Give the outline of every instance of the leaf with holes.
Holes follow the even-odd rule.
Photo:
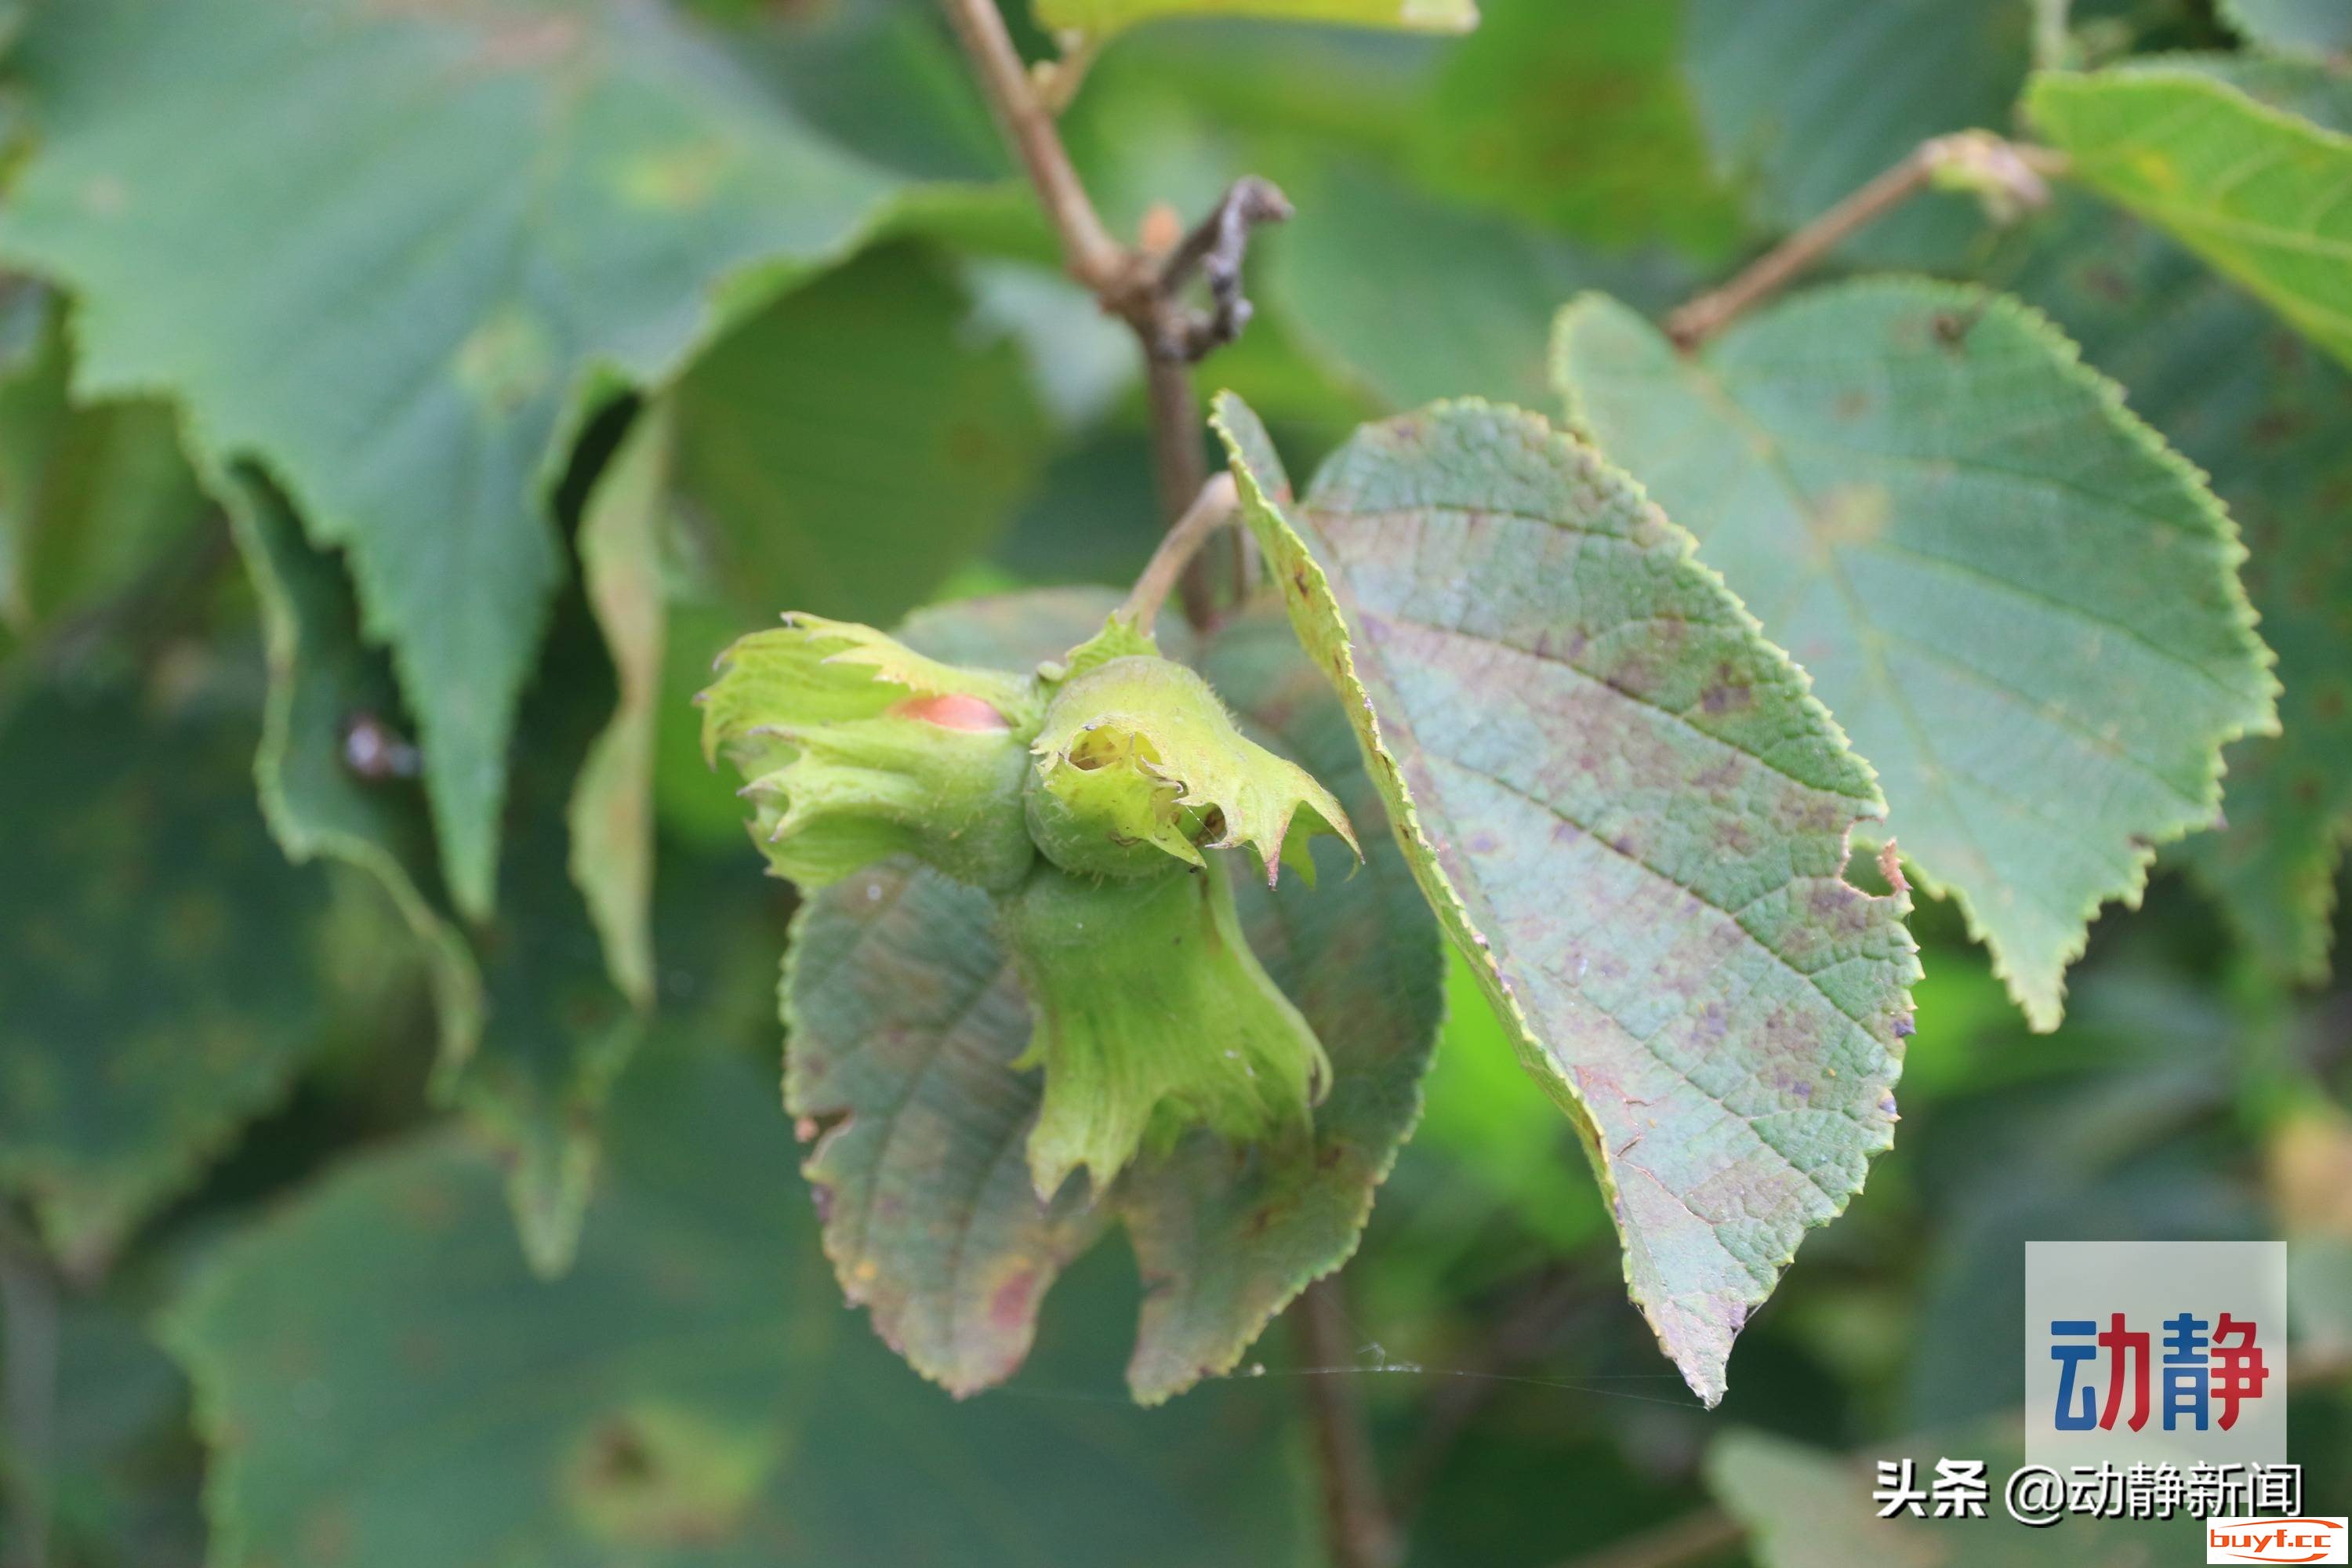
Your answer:
[[[2090,918],[2110,899],[2137,904],[2156,845],[2212,823],[2219,805],[2220,748],[2231,739],[2275,728],[2269,662],[2235,573],[2244,551],[2200,476],[2160,440],[2045,320],[2002,295],[1917,281],[1873,279],[1814,291],[1741,323],[1694,361],[1613,300],[1580,300],[1560,319],[1556,366],[1573,421],[1652,491],[1800,664],[1885,784],[1892,836],[1932,890],[1950,890],[2036,1029],[2059,1023],[2064,968],[2084,951]]]
[[[682,1031],[648,1054],[616,1100],[610,1174],[591,1212],[577,1269],[554,1285],[533,1279],[507,1245],[497,1163],[457,1136],[427,1136],[351,1161],[224,1247],[165,1320],[165,1340],[191,1373],[210,1460],[207,1499],[216,1563],[338,1563],[347,1568],[506,1568],[519,1560],[677,1568],[826,1568],[851,1563],[999,1564],[1304,1561],[1281,1403],[1231,1387],[1149,1416],[1092,1394],[1115,1385],[1115,1342],[1136,1298],[1112,1268],[1070,1282],[1071,1310],[1038,1355],[1045,1396],[948,1407],[837,1310],[803,1205],[782,1200],[794,1177],[765,1074],[734,1056],[699,1049]]]
[[[2211,265],[2246,288],[2336,358],[2352,365],[2352,135],[2270,105],[2191,62],[2118,68],[2089,75],[2056,74],[2036,78],[2026,100],[2032,121],[2046,138],[2071,156],[2071,176],[2165,229]]]
[[[293,497],[315,541],[347,549],[372,639],[388,644],[420,736],[445,876],[459,907],[478,917],[490,909],[509,728],[562,566],[543,497],[592,389],[666,380],[735,312],[844,251],[878,218],[902,182],[808,129],[666,12],[614,0],[391,5],[341,0],[295,9],[206,0],[156,10],[139,0],[96,0],[42,9],[15,56],[43,130],[0,215],[0,253],[76,290],[80,394],[168,393],[216,462],[257,458]]]
[[[2160,234],[2084,197],[2041,224],[2000,265],[2007,285],[2052,313],[2082,342],[2086,356],[2132,389],[2133,404],[2207,473],[2250,541],[2243,577],[2278,661],[2282,734],[2237,742],[2227,749],[2222,828],[2185,840],[2179,858],[2218,896],[2257,963],[2273,973],[2310,982],[2326,977],[2337,866],[2352,836],[2352,535],[2342,521],[2352,503],[2352,375]]]
[[[1351,1254],[1378,1186],[1412,1121],[1440,1011],[1440,973],[1431,924],[1394,846],[1374,839],[1381,808],[1362,774],[1344,718],[1279,622],[1254,616],[1223,629],[1193,660],[1261,742],[1286,751],[1337,795],[1369,846],[1364,869],[1267,889],[1252,876],[1234,878],[1248,942],[1323,1042],[1334,1071],[1329,1095],[1314,1110],[1312,1143],[1243,1150],[1197,1131],[1164,1157],[1135,1164],[1090,1208],[1080,1182],[1039,1203],[1023,1153],[1042,1098],[1038,1074],[1012,1066],[1030,1041],[1031,1015],[984,893],[898,861],[857,874],[812,899],[796,924],[787,980],[787,1105],[819,1134],[806,1168],[825,1214],[824,1242],[848,1298],[869,1308],[877,1331],[919,1370],[959,1394],[1003,1382],[1027,1354],[1046,1288],[1113,1220],[1126,1224],[1148,1289],[1128,1382],[1138,1398],[1155,1403],[1231,1367],[1269,1319],[1307,1283]],[[1084,641],[1113,605],[1109,595],[1066,592],[1021,595],[928,612],[908,624],[907,640],[937,656],[1022,668]],[[1172,630],[1161,641],[1171,656],[1187,651]]]
[[[1917,966],[1899,897],[1869,898],[1843,880],[1849,828],[1884,810],[1871,776],[1790,665],[1634,483],[1536,416],[1478,403],[1448,404],[1364,429],[1326,464],[1307,497],[1296,500],[1254,414],[1227,394],[1217,411],[1250,521],[1284,590],[1299,637],[1339,691],[1421,889],[1514,1030],[1523,1063],[1572,1116],[1612,1203],[1632,1293],[1694,1390],[1718,1401],[1733,1336],[1789,1262],[1805,1229],[1840,1213],[1892,1136],[1895,1081]]]

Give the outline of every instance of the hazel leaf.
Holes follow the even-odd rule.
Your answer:
[[[1472,401],[1365,426],[1329,460],[1304,501],[1296,503],[1261,425],[1230,393],[1216,406],[1248,521],[1282,588],[1300,639],[1340,696],[1417,881],[1514,1034],[1523,1064],[1572,1117],[1612,1204],[1632,1294],[1695,1391],[1718,1401],[1733,1336],[1774,1286],[1806,1229],[1839,1214],[1892,1138],[1896,1079],[1917,965],[1901,897],[1871,898],[1843,880],[1850,826],[1884,812],[1874,783],[1798,672],[1633,482],[1537,416]]]
[[[2352,8],[2336,0],[2218,0],[2217,15],[2231,29],[2263,51],[2292,58],[2319,61],[2352,56]]]
[[[649,405],[626,435],[585,506],[577,539],[584,587],[614,664],[619,690],[616,708],[583,764],[567,807],[571,874],[591,912],[615,985],[642,1011],[655,1001],[655,957],[650,928],[655,859],[652,774],[667,608],[661,567],[662,526],[673,444],[674,413],[666,398]]]
[[[396,689],[383,656],[364,647],[351,589],[333,556],[311,549],[283,499],[245,469],[207,479],[226,507],[263,616],[271,667],[268,720],[255,769],[264,816],[284,852],[298,862],[322,857],[355,867],[383,889],[407,924],[428,964],[441,1035],[431,1089],[496,1139],[507,1159],[509,1194],[526,1253],[541,1273],[560,1273],[568,1263],[595,1163],[604,1096],[635,1040],[637,1024],[598,963],[599,937],[567,874],[562,793],[571,787],[593,723],[593,687],[555,682],[525,704],[517,833],[501,861],[542,940],[517,941],[511,928],[469,942],[438,879],[425,804],[414,779],[367,776],[350,763],[353,721],[386,727],[398,720]]]
[[[168,395],[211,462],[260,461],[293,498],[313,543],[345,550],[371,641],[386,647],[416,725],[444,877],[459,909],[475,920],[490,912],[512,724],[565,566],[547,501],[588,406],[617,384],[662,385],[729,324],[842,255],[885,218],[908,182],[830,138],[668,8],[546,0],[461,0],[422,5],[334,0],[297,7],[201,0],[158,10],[140,0],[40,7],[11,56],[42,126],[37,147],[9,184],[0,242],[11,264],[68,286],[77,299],[77,394]]]
[[[1885,785],[1891,834],[1932,892],[1948,889],[2035,1029],[2057,1026],[2067,965],[2084,950],[2089,921],[2109,900],[2137,905],[2156,846],[2212,823],[2220,803],[2221,746],[2275,728],[2269,660],[2235,571],[2244,553],[2233,524],[2201,479],[2045,319],[2005,295],[1916,279],[1875,279],[1814,290],[1743,321],[1696,357],[1685,357],[1622,304],[1588,295],[1561,316],[1556,363],[1572,421],[1651,489],[1802,666]]]
[[[2263,102],[2191,60],[2036,77],[2025,100],[2032,124],[2070,159],[2070,176],[2163,228],[2217,269],[2234,279],[2340,361],[2352,366],[2352,207],[2340,199],[2352,176],[2352,135]]]
[[[2021,236],[2001,261],[2005,284],[2053,315],[2082,343],[2085,356],[2130,388],[2134,406],[2205,472],[2249,542],[2242,574],[2265,641],[2277,652],[2282,733],[2232,742],[2225,752],[2224,825],[2180,842],[2177,860],[2214,893],[2256,964],[2274,975],[2312,984],[2327,977],[2338,868],[2352,834],[2352,532],[2343,526],[2345,498],[2352,495],[2352,374],[2160,233],[2085,195],[2074,196]]]
[[[268,837],[250,795],[250,759],[258,724],[241,697],[248,671],[173,698],[133,683],[89,685],[59,677],[20,687],[0,725],[0,1194],[25,1197],[45,1239],[68,1268],[88,1278],[103,1268],[135,1227],[189,1186],[251,1120],[276,1106],[331,1039],[331,989],[318,934],[329,925],[329,882],[314,868],[290,867]]]

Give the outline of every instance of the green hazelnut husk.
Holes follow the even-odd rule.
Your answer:
[[[1286,862],[1312,880],[1308,839],[1331,832],[1356,849],[1352,828],[1337,800],[1305,771],[1244,737],[1204,679],[1181,665],[1147,654],[1129,654],[1095,664],[1069,677],[1054,695],[1032,747],[1037,763],[1024,794],[1029,833],[1048,861],[1081,875],[1125,878],[1162,875],[1172,863],[1200,868],[1208,849],[1246,846],[1255,853],[1270,885]]]
[[[1329,1062],[1309,1026],[1262,968],[1243,936],[1222,857],[1187,871],[1162,857],[1167,872],[1149,878],[1092,878],[1042,861],[1000,906],[1003,931],[1032,1000],[1034,1037],[1016,1066],[1045,1069],[1044,1100],[1025,1149],[1033,1184],[1041,1198],[1051,1197],[1075,1170],[1084,1169],[1098,1194],[1140,1153],[1164,1153],[1189,1128],[1202,1127],[1244,1144],[1305,1138],[1311,1131],[1311,1108],[1330,1082]]]
[[[794,615],[782,627],[743,637],[719,657],[718,680],[702,696],[706,755],[726,755],[748,779],[742,793],[755,806],[751,833],[778,874],[818,889],[892,855],[911,854],[956,879],[995,891],[1017,886],[1035,857],[1024,824],[1021,797],[1029,769],[1028,743],[1043,716],[1034,682],[1007,673],[948,665],[922,657],[870,627]]]

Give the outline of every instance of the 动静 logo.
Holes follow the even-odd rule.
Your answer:
[[[2062,1468],[2086,1463],[2282,1463],[2285,1458],[2286,1259],[2284,1243],[2031,1243],[2027,1247],[2025,1400],[2028,1458]]]

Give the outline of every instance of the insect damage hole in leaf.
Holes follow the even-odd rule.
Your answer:
[[[1871,279],[1814,290],[1743,321],[1693,360],[1616,301],[1588,295],[1563,312],[1556,336],[1556,373],[1572,420],[1654,494],[1798,662],[1883,783],[1904,851],[1931,893],[1951,892],[2034,1028],[2058,1025],[2064,968],[2084,951],[2090,918],[2109,900],[2137,905],[2157,845],[2211,824],[2219,808],[2221,745],[2275,727],[2270,660],[2235,572],[2244,553],[2232,523],[2202,480],[2042,316],[2002,295],[1916,279]]]
[[[1884,812],[1873,777],[1791,666],[1634,483],[1537,416],[1477,402],[1446,404],[1360,430],[1297,500],[1255,416],[1228,393],[1216,409],[1245,509],[1310,654],[1339,690],[1419,884],[1517,1034],[1523,1063],[1573,1118],[1612,1203],[1633,1296],[1696,1392],[1719,1401],[1733,1336],[1789,1262],[1804,1230],[1840,1213],[1894,1130],[1894,1095],[1918,969],[1901,897],[1869,898],[1843,880],[1850,826]]]

